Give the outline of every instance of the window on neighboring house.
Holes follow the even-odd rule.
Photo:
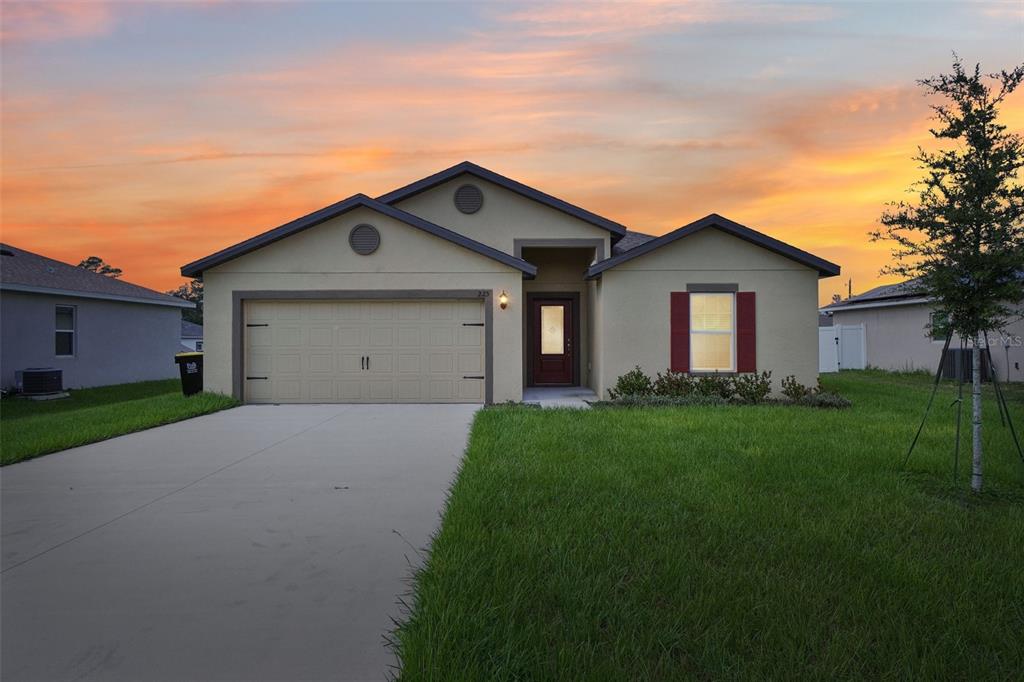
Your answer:
[[[929,316],[929,325],[928,334],[931,339],[935,341],[945,341],[949,334],[949,322],[946,314],[939,312],[932,312]]]
[[[735,295],[731,293],[690,293],[690,331],[691,371],[735,371]]]
[[[55,333],[55,354],[58,356],[75,356],[75,342],[76,308],[73,306],[56,306]]]
[[[195,346],[196,351],[202,351],[203,349],[203,341],[199,340],[197,340]]]

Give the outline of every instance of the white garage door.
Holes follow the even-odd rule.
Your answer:
[[[339,301],[247,301],[244,372],[246,401],[256,403],[340,403],[433,402],[479,403],[484,401],[484,335],[482,302],[467,300]]]

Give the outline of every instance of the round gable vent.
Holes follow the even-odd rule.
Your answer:
[[[357,253],[361,255],[368,255],[376,251],[380,244],[380,236],[378,230],[370,224],[361,224],[354,227],[351,231],[349,237],[349,242],[352,249]]]
[[[454,202],[458,210],[465,214],[471,214],[475,213],[481,209],[483,202],[483,196],[482,192],[477,186],[470,184],[466,184],[459,187],[456,191],[454,197]]]

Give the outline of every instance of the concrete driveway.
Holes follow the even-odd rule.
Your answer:
[[[2,679],[7,680],[87,679],[150,680],[370,680],[386,678],[395,660],[383,640],[393,618],[403,617],[397,598],[408,590],[411,570],[436,527],[447,489],[459,464],[476,405],[310,405],[306,406],[247,406],[90,445],[2,469]]]

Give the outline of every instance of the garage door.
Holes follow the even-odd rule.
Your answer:
[[[255,403],[392,402],[438,402],[479,403],[484,401],[484,335],[482,302],[475,300],[414,300],[406,301],[248,301],[245,306],[245,400]]]

